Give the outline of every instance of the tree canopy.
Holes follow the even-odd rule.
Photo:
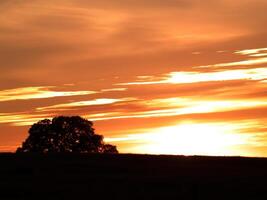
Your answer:
[[[45,119],[40,121],[32,125],[29,131],[29,135],[27,139],[22,143],[22,147],[17,148],[17,152],[39,152],[43,153],[50,152],[59,152],[94,153],[118,153],[117,147],[110,144],[105,144],[103,140],[104,139],[102,135],[95,134],[92,122],[79,116],[73,116],[69,117],[65,116],[61,116],[51,119],[53,120]]]

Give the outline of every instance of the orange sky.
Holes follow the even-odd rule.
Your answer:
[[[129,0],[101,0],[97,1],[83,0],[34,1],[2,0],[0,4],[0,129],[0,151],[14,151],[27,136],[27,130],[31,124],[41,119],[61,115],[81,115],[95,122],[96,132],[105,136],[106,141],[117,145],[120,152],[133,153],[224,155],[267,156],[267,33],[265,29],[267,18],[267,1],[263,0],[164,0],[145,0],[141,1]]]

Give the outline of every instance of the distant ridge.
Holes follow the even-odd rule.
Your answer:
[[[255,200],[260,199],[267,199],[266,189],[267,171],[267,158],[226,157],[196,156],[151,155],[123,154],[114,155],[102,154],[24,154],[0,153],[0,182],[1,188],[0,199],[62,199],[66,200],[71,199],[84,199],[84,197],[102,199],[178,199],[220,199],[251,199]]]

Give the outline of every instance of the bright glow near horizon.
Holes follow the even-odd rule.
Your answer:
[[[229,155],[240,155],[242,152],[235,152],[232,148],[237,145],[244,145],[250,143],[255,143],[254,139],[251,135],[243,134],[239,133],[240,129],[245,128],[241,126],[224,123],[185,123],[172,126],[159,128],[141,133],[132,136],[121,138],[107,138],[106,141],[111,142],[115,142],[128,141],[137,143],[140,142],[140,145],[138,145],[132,150],[136,151],[140,153],[159,154],[182,155],[222,155],[220,156]]]
[[[80,0],[40,1],[26,0],[28,1],[0,1],[0,83],[0,151],[15,151],[18,146],[27,136],[27,131],[32,124],[43,119],[62,115],[67,116],[78,115],[93,121],[96,133],[102,135],[116,145],[120,153],[196,154],[219,155],[242,155],[267,156],[267,53],[266,20],[267,1],[263,0],[219,0],[206,1],[190,0],[142,0],[138,1],[128,0]]]

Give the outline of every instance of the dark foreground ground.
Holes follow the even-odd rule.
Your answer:
[[[231,199],[267,200],[267,159],[230,157],[199,157],[132,155],[42,155],[30,154],[26,155],[4,154],[0,154],[0,200],[12,199],[25,200],[53,199],[60,200],[98,199],[113,200],[121,199],[126,200],[153,199],[189,199],[218,200],[222,199],[226,200]]]

